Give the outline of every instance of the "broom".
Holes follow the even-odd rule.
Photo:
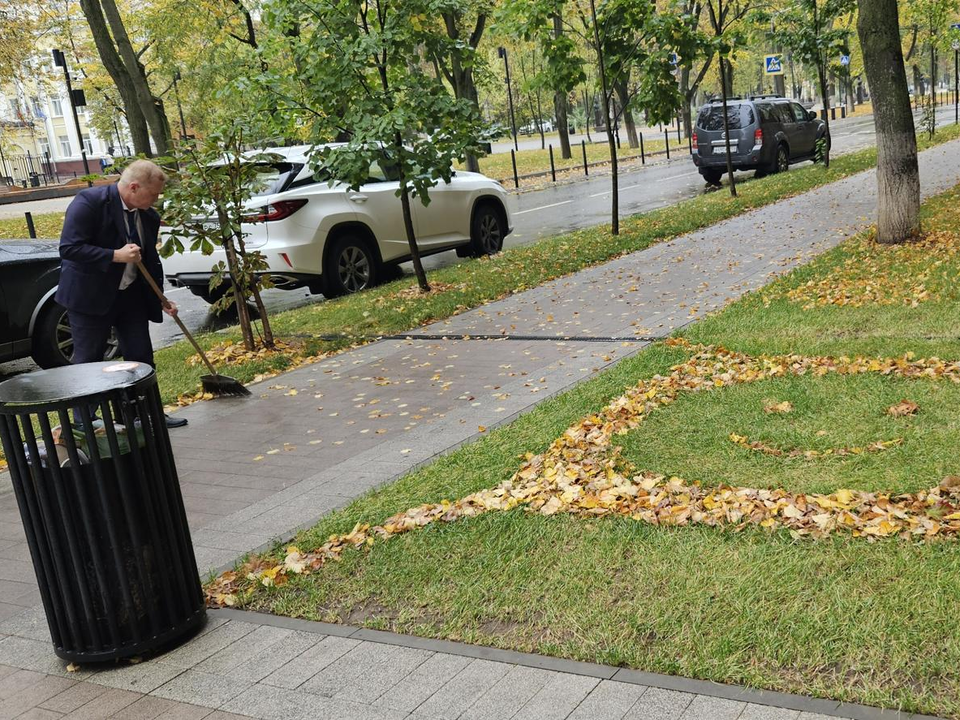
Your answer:
[[[203,390],[216,396],[250,396],[251,392],[236,379],[218,373],[216,369],[178,315],[174,313],[172,317],[203,360],[211,374],[200,376]],[[146,281],[165,307],[169,307],[170,303],[140,260],[135,263],[141,275]]]

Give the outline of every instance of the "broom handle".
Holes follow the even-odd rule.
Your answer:
[[[196,350],[212,374],[216,376],[219,374],[193,336],[179,317],[177,313],[172,316],[184,334]],[[170,302],[156,283],[152,276],[143,265],[141,260],[137,260],[136,265],[141,275],[146,281],[165,307],[170,307]]]

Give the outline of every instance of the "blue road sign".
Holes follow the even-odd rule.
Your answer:
[[[840,64],[843,66],[848,66],[850,63],[850,56],[848,55],[841,55],[840,60]]]
[[[767,75],[784,75],[783,62],[783,56],[779,54],[774,55],[767,55],[764,59],[764,73]]]

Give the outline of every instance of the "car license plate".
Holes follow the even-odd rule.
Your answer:
[[[726,146],[724,145],[722,146],[715,146],[713,149],[714,154],[726,154]],[[731,152],[735,152],[735,147],[731,146]]]

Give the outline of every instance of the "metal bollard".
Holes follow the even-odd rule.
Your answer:
[[[513,172],[515,185],[515,188],[519,188],[519,180],[515,152],[512,148],[510,151],[511,155]]]
[[[641,161],[645,166],[645,161],[644,142],[642,132],[639,135],[639,140],[641,155]]]
[[[25,216],[28,232],[29,237],[32,239],[36,239],[37,237],[36,231],[34,223],[31,212],[25,212]]]
[[[581,144],[583,160],[583,164],[585,176],[588,177],[589,175],[588,164],[585,144],[585,140],[581,139]]]
[[[556,174],[554,156],[552,142],[549,146],[549,152],[551,171],[552,182],[556,183]]]
[[[669,133],[669,129],[665,129],[664,135],[665,139],[666,153],[666,157],[669,162],[670,159],[670,148],[669,146],[670,142]]]

